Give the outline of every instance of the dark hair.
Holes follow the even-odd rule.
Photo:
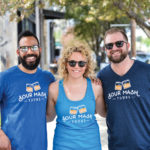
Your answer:
[[[19,44],[19,43],[21,39],[21,38],[26,37],[33,36],[37,41],[39,46],[39,44],[40,44],[38,39],[36,35],[30,31],[26,30],[26,31],[20,33],[18,37],[18,46]]]
[[[106,36],[109,34],[111,34],[119,32],[121,33],[127,42],[128,42],[128,38],[124,30],[120,28],[113,28],[115,27],[111,28],[105,32],[104,40],[104,44],[105,42]]]

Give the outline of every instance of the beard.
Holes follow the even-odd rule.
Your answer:
[[[116,58],[115,58],[111,55],[108,56],[109,60],[113,63],[119,63],[123,61],[127,56],[128,55],[128,51],[122,52],[122,50],[119,50],[121,54],[120,53],[120,57]]]
[[[27,55],[23,57],[22,57],[19,55],[18,59],[19,57],[19,64],[20,62],[23,66],[25,68],[29,70],[33,70],[37,68],[40,62],[41,54],[39,54],[39,56],[32,54],[28,54],[30,55]],[[32,62],[29,62],[29,64],[26,60],[27,57],[32,57],[32,56],[36,57],[36,60]]]

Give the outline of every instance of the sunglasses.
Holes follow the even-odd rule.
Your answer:
[[[78,62],[78,64],[79,67],[84,67],[85,66],[87,62],[83,61],[78,61],[70,60],[69,62],[68,60],[68,65],[69,63],[70,67],[75,67]]]
[[[25,53],[26,52],[30,49],[29,48],[34,52],[38,51],[39,50],[39,46],[38,45],[34,45],[32,46],[20,46],[19,49],[23,52]]]
[[[117,45],[115,46],[119,48],[123,47],[124,43],[128,44],[126,43],[128,42],[122,41],[116,41],[115,43],[111,43],[105,44],[105,48],[108,50],[111,50],[112,49],[114,44]]]

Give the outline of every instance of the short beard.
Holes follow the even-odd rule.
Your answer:
[[[119,59],[115,59],[111,56],[108,56],[110,62],[115,63],[119,63],[123,61],[127,56],[129,54],[125,53],[122,53]]]
[[[29,70],[33,70],[37,68],[40,62],[41,55],[39,53],[39,56],[32,54],[31,55],[27,55],[22,58],[23,57],[19,56],[19,64],[20,62],[23,66],[25,68]],[[36,61],[34,62],[30,62],[28,65],[26,62],[26,58],[30,56],[35,56],[36,57]]]

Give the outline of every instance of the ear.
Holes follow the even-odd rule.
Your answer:
[[[18,57],[20,53],[19,49],[18,48],[16,51],[17,55]]]
[[[130,43],[128,41],[127,45],[128,51],[130,47]]]
[[[41,54],[42,49],[41,46],[39,49],[39,50]]]

